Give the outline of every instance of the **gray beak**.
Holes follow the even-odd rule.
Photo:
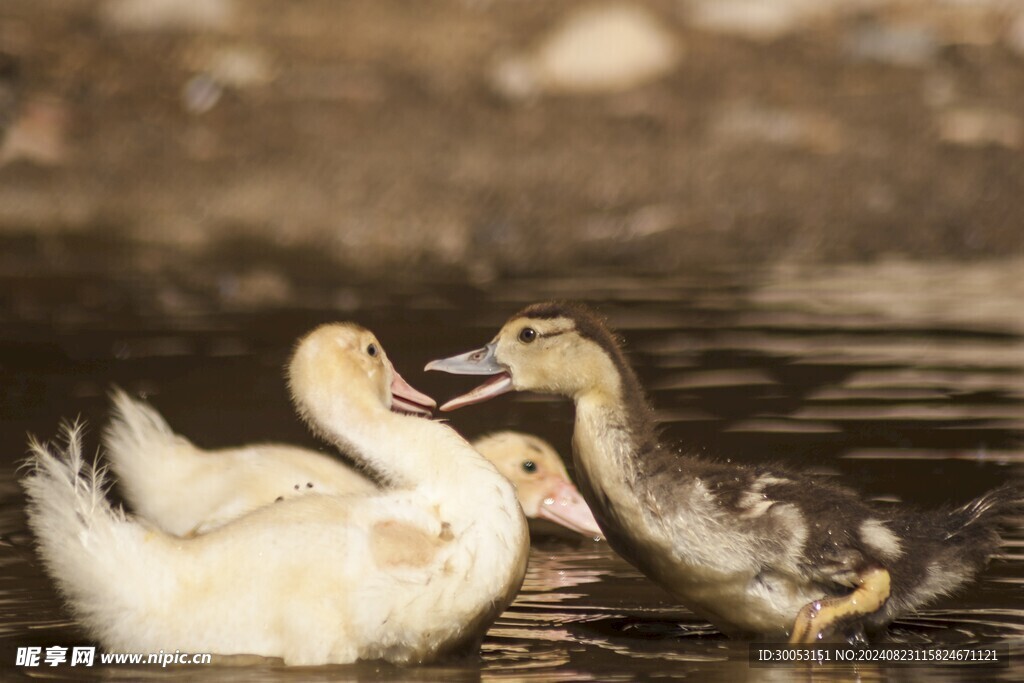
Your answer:
[[[436,370],[452,374],[471,375],[494,375],[507,370],[497,363],[495,356],[497,342],[492,342],[482,348],[462,354],[429,362],[425,367],[425,371]]]
[[[460,407],[481,402],[513,390],[511,377],[507,369],[498,363],[495,357],[496,341],[484,347],[467,353],[432,361],[425,366],[425,371],[438,370],[453,374],[472,375],[494,375],[497,376],[473,390],[449,401],[440,407],[440,411],[450,411]]]

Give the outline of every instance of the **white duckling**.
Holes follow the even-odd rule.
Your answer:
[[[442,411],[479,402],[513,390],[533,390],[565,396],[575,401],[574,458],[580,487],[613,549],[684,603],[728,634],[789,635],[791,642],[811,642],[830,637],[858,638],[966,584],[980,572],[1000,543],[998,528],[1022,503],[1021,487],[1008,484],[960,507],[928,511],[878,507],[830,480],[785,469],[723,463],[662,446],[657,437],[649,403],[616,338],[592,311],[576,303],[543,303],[530,306],[510,318],[487,347],[430,363],[427,368],[462,374],[492,375],[482,386],[441,406]]]
[[[46,566],[81,624],[107,649],[132,652],[167,650],[280,657],[289,665],[313,665],[379,658],[398,663],[426,662],[477,648],[486,629],[515,596],[524,576],[528,544],[527,526],[511,484],[451,428],[441,423],[390,411],[396,401],[408,401],[426,411],[431,404],[417,392],[403,392],[403,386],[374,335],[352,323],[321,326],[301,340],[288,366],[288,380],[297,409],[313,429],[380,475],[386,489],[356,496],[312,493],[261,507],[208,533],[188,538],[174,537],[112,507],[105,496],[105,469],[82,459],[80,427],[67,427],[67,446],[59,452],[32,440],[31,472],[22,480],[29,499],[28,516]]]
[[[135,513],[167,532],[181,536],[205,533],[265,505],[308,493],[336,495],[368,495],[381,490],[372,477],[327,454],[284,444],[264,443],[211,451],[200,449],[185,437],[175,434],[160,414],[145,402],[134,400],[121,390],[113,391],[113,417],[104,434],[106,453],[124,494]],[[477,439],[472,445],[512,482],[527,517],[545,518],[591,537],[601,535],[595,519],[571,481],[556,451],[545,441],[524,433],[507,431]],[[393,407],[411,409],[396,402]],[[404,393],[412,389],[404,384]]]

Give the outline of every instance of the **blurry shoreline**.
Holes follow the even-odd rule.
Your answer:
[[[1024,253],[1021,204],[1024,176],[1024,6],[992,0],[967,3],[908,0],[720,0],[534,3],[505,0],[334,3],[209,0],[6,1],[0,11],[0,50],[17,63],[17,74],[0,69],[0,122],[8,121],[0,159],[0,236],[80,236],[131,243],[187,260],[232,251],[309,255],[360,274],[442,275],[484,282],[506,275],[572,272],[593,267],[659,274],[712,264],[814,263],[1001,258]]]

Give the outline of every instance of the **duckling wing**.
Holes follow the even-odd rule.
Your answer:
[[[390,518],[381,520],[373,524],[370,531],[369,544],[372,558],[379,568],[385,571],[423,568],[435,564],[443,550],[448,546],[452,537],[446,526],[439,529],[434,525],[410,523],[410,521]]]
[[[388,494],[336,496],[311,493],[259,508],[207,533],[187,539],[195,571],[217,566],[236,567],[243,565],[238,558],[259,556],[270,577],[295,572],[318,577],[319,586],[330,585],[349,595],[347,601],[359,603],[358,611],[364,613],[379,612],[387,602],[398,599],[389,593],[398,585],[411,587],[428,585],[445,561],[451,538],[450,531],[426,508],[405,496]],[[274,584],[277,594],[286,595],[285,585]]]
[[[858,497],[856,493],[821,476],[810,476],[773,472],[759,475],[754,482],[766,482],[758,491],[772,504],[768,511],[779,505],[789,506],[803,531],[798,537],[803,543],[790,545],[789,556],[799,567],[801,573],[823,584],[839,589],[854,586],[859,573],[868,566],[879,565],[901,552],[900,540],[890,527],[890,521]]]
[[[702,512],[705,537],[693,553],[700,562],[738,571],[750,571],[788,577],[787,582],[828,593],[849,591],[861,569],[879,563],[879,557],[898,550],[899,540],[888,527],[886,521],[852,491],[836,484],[826,477],[796,474],[781,468],[754,468],[704,461],[692,461],[682,466],[691,471],[697,483],[686,496],[674,499],[685,508]]]

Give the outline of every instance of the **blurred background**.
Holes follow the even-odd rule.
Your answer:
[[[960,503],[1024,472],[1024,0],[651,0],[646,2],[485,0],[0,0],[0,661],[0,672],[14,661],[14,647],[85,643],[32,553],[18,480],[27,431],[51,439],[61,417],[88,421],[87,450],[96,453],[113,385],[149,399],[176,430],[207,449],[269,440],[323,447],[295,417],[280,373],[295,339],[325,320],[354,319],[372,328],[411,384],[443,401],[468,389],[467,379],[419,371],[427,361],[484,344],[510,313],[533,301],[568,297],[593,303],[620,333],[654,405],[665,442],[737,463],[779,462],[847,482],[881,505]],[[481,658],[441,675],[452,680],[629,680],[674,675],[694,680],[782,680],[787,673],[748,668],[746,643],[726,641],[598,543],[536,534],[525,591],[487,636]],[[893,626],[895,643],[1006,643],[1015,661],[1003,678],[1020,680],[1024,653],[1024,538],[1017,528],[977,585]],[[540,435],[568,457],[573,412],[569,402],[521,393],[449,415],[453,426],[468,436],[511,427]],[[389,672],[372,663],[326,674],[331,680],[438,679],[438,670]],[[928,681],[980,681],[974,669],[914,670]],[[821,680],[900,678],[900,671],[884,668],[834,672]],[[283,680],[282,670],[264,667],[253,680]]]
[[[90,243],[156,246],[149,259],[181,263],[216,253],[274,260],[287,254],[358,272],[429,276],[440,272],[484,283],[507,274],[562,273],[593,265],[659,274],[710,262],[762,264],[910,259],[973,259],[1020,254],[1024,245],[1021,214],[1024,173],[1024,2],[1009,0],[655,0],[648,2],[531,2],[524,0],[347,0],[2,0],[0,15],[0,241],[45,259]],[[287,279],[264,263],[243,283],[256,299],[286,297]]]

